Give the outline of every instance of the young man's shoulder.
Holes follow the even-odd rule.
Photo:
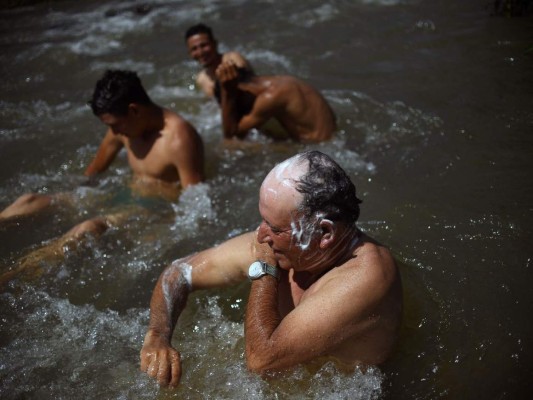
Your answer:
[[[168,109],[164,109],[164,116],[165,124],[164,131],[170,134],[177,134],[192,133],[197,134],[196,130],[192,124],[187,120],[183,117],[177,113]]]
[[[201,137],[192,124],[178,114],[165,108],[165,126],[161,133],[165,137],[167,145],[172,147],[179,146],[200,145],[202,142]]]
[[[197,86],[209,96],[213,96],[214,88],[214,82],[212,78],[207,74],[206,70],[202,70],[197,74],[196,81]]]

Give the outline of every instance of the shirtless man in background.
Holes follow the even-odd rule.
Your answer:
[[[175,261],[163,271],[155,287],[150,304],[150,323],[140,355],[141,369],[164,386],[178,386],[182,372],[180,353],[171,346],[173,331],[192,291],[234,285],[248,278],[252,281],[245,318],[245,355],[248,369],[261,374],[282,370],[323,357],[336,360],[341,366],[374,365],[383,363],[390,355],[398,337],[402,313],[402,289],[399,271],[389,250],[359,230],[356,225],[359,214],[359,202],[354,185],[344,171],[328,156],[316,150],[297,155],[276,166],[263,181],[259,196],[259,211],[262,221],[257,230],[231,239],[217,246]]]
[[[216,79],[215,72],[218,66],[223,62],[231,62],[240,68],[246,70],[248,74],[253,75],[254,73],[250,64],[241,54],[233,51],[221,54],[218,50],[218,43],[214,36],[210,27],[200,23],[187,29],[185,35],[185,39],[188,50],[190,56],[202,66],[203,70],[198,74],[196,82],[199,87],[210,97],[216,97],[218,101],[220,96],[219,89],[216,91]]]
[[[221,99],[222,117],[224,138],[229,139],[233,138],[244,139],[251,129],[256,128],[264,134],[278,138],[276,134],[272,134],[265,124],[274,119],[292,140],[305,143],[315,143],[329,140],[336,129],[336,117],[330,106],[322,95],[315,89],[303,81],[294,77],[282,75],[272,76],[251,76],[244,71],[231,61],[220,63],[216,71],[216,75],[221,87]]]
[[[180,189],[201,182],[204,178],[203,141],[193,126],[180,116],[153,103],[145,91],[136,73],[129,71],[109,70],[96,84],[90,104],[93,112],[108,128],[96,154],[84,174],[89,177],[105,172],[122,148],[126,149],[128,162],[134,174],[132,188],[139,195],[157,196],[172,200],[177,199]],[[65,193],[56,195],[26,194],[22,196],[0,213],[0,221],[38,212],[56,202],[73,202]],[[58,241],[64,243],[72,239],[77,240],[87,232],[98,236],[117,221],[116,216],[101,216],[83,222],[77,225]]]
[[[256,128],[268,136],[278,139],[289,137],[298,142],[315,143],[330,139],[336,129],[335,115],[330,106],[319,92],[303,81],[290,76],[256,76],[249,62],[240,54],[236,52],[219,53],[217,43],[210,28],[202,23],[191,27],[186,31],[185,38],[190,56],[203,67],[197,78],[197,83],[207,95],[216,97],[222,108],[223,134],[224,139],[243,139],[251,129]]]

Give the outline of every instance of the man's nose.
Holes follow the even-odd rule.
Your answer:
[[[271,243],[270,230],[267,225],[264,221],[262,221],[258,229],[258,236],[257,238],[259,243]]]

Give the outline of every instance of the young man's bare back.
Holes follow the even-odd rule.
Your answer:
[[[221,86],[221,101],[224,138],[244,138],[251,129],[256,128],[260,130],[270,119],[276,119],[286,131],[289,137],[296,141],[312,143],[321,142],[330,139],[336,129],[335,114],[323,96],[315,89],[301,80],[291,76],[243,76],[240,69],[231,62],[221,64],[217,69],[217,76]]]

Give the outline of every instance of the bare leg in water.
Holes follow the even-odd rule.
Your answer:
[[[67,193],[58,193],[54,195],[49,195],[32,193],[28,193],[21,196],[2,211],[0,213],[0,221],[19,217],[32,215],[44,210],[55,204],[60,202],[66,204],[71,203],[72,199]]]
[[[96,238],[100,237],[104,233],[111,227],[115,227],[122,222],[130,213],[123,213],[102,217],[98,217],[87,220],[75,226],[60,238],[52,240],[51,242],[23,257],[18,261],[18,265],[13,269],[0,275],[0,287],[19,275],[23,275],[30,279],[38,277],[42,272],[41,263],[44,262],[50,263],[59,262],[64,258],[66,251],[74,249],[85,239],[89,236]]]
[[[14,202],[6,208],[0,213],[0,219],[6,219],[15,217],[20,216],[33,214],[48,207],[52,203],[53,197],[48,195],[43,195],[31,193],[29,194],[25,194],[20,197]]]

